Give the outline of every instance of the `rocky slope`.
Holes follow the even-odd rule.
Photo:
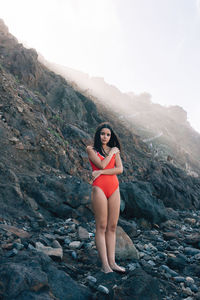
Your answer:
[[[133,293],[137,299],[180,299],[178,293],[185,297],[190,294],[198,299],[198,272],[193,265],[198,261],[199,237],[198,233],[199,223],[199,212],[195,215],[194,210],[200,209],[200,180],[191,176],[170,162],[157,160],[145,143],[135,134],[113,113],[102,105],[95,103],[69,84],[65,79],[49,70],[39,62],[36,51],[24,48],[8,31],[7,27],[0,20],[0,135],[1,139],[0,150],[1,155],[0,166],[0,255],[0,298],[6,299],[131,299]],[[94,239],[94,224],[90,204],[91,184],[90,186],[91,171],[85,150],[86,145],[90,144],[96,127],[99,123],[109,119],[122,140],[124,172],[119,178],[122,199],[120,224],[130,237],[122,232],[123,240],[129,244],[119,244],[119,256],[129,271],[124,277],[109,278],[100,273]],[[175,259],[179,253],[184,255],[185,269],[178,270],[167,262],[171,250]],[[175,274],[161,265],[167,265],[183,277],[178,285],[174,280]],[[194,221],[184,229],[182,228],[185,215]],[[125,248],[130,246],[130,252],[139,253],[128,257],[123,253]],[[148,236],[153,246],[146,246]],[[184,216],[181,209],[190,209]],[[184,249],[191,246],[193,250],[189,252]],[[133,290],[135,285],[141,286],[139,290]],[[152,254],[158,250],[158,258]],[[136,252],[132,240],[137,247]],[[175,252],[177,246],[180,253]],[[187,276],[194,277],[187,280]],[[96,280],[87,276],[93,276]]]
[[[187,172],[190,176],[200,176],[200,161],[199,157],[200,141],[200,136],[190,125],[187,119],[187,112],[178,106],[173,106],[165,107],[161,105],[152,103],[150,94],[144,93],[137,95],[132,92],[128,93],[123,93],[116,87],[105,82],[103,78],[91,77],[84,73],[59,65],[48,62],[44,58],[40,56],[40,61],[41,61],[52,70],[63,76],[68,80],[77,85],[80,90],[86,95],[94,99],[97,103],[101,103],[113,111],[124,123],[131,131],[139,135],[145,143],[147,143],[154,155],[158,157],[161,160],[169,160],[173,163]]]

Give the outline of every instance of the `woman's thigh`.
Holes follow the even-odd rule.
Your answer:
[[[120,211],[120,196],[119,187],[118,187],[113,194],[109,197],[108,202],[108,227],[111,226],[111,227],[117,225],[118,220]]]
[[[106,225],[107,223],[108,204],[108,201],[104,193],[99,187],[96,186],[92,188],[92,207],[95,217],[96,224],[97,226],[102,224]]]

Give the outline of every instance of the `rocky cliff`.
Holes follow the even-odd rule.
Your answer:
[[[145,250],[148,234],[152,237],[156,235],[155,243],[162,243],[161,251],[167,250],[162,234],[162,230],[172,231],[172,236],[167,235],[166,239],[172,239],[174,222],[181,221],[181,210],[188,209],[188,216],[192,218],[194,211],[200,208],[200,179],[188,175],[183,169],[166,160],[158,160],[147,145],[121,118],[104,106],[87,97],[62,77],[56,74],[39,62],[37,52],[33,49],[26,49],[9,32],[3,21],[0,21],[0,135],[1,139],[0,150],[0,234],[1,238],[0,251],[0,297],[7,299],[89,299],[108,297],[112,299],[130,299],[132,293],[146,299],[161,299],[161,288],[163,295],[169,295],[170,289],[167,281],[167,271],[161,268],[158,273],[159,283],[154,279],[157,275],[152,271],[153,265],[146,264],[146,260],[137,261],[139,256],[130,256],[133,264],[128,267],[130,272],[124,285],[121,277],[106,279],[97,274],[98,284],[93,279],[85,277],[96,274],[98,265],[96,250],[94,244],[94,224],[90,204],[91,180],[91,171],[85,149],[86,145],[90,144],[96,127],[102,121],[110,121],[121,139],[123,147],[122,155],[124,172],[119,178],[122,199],[120,224],[137,244],[137,249],[151,258],[153,246]],[[180,233],[179,243],[184,240],[185,246],[192,245],[199,248],[198,234],[185,240]],[[142,286],[140,291],[131,290],[130,285],[134,281]],[[195,233],[198,227],[199,215],[197,214],[192,225]],[[164,254],[158,257],[158,266],[165,262]],[[143,247],[137,240],[138,235],[144,240]],[[99,282],[106,285],[108,290],[99,287]],[[112,280],[116,281],[117,289],[113,290]],[[197,293],[194,281],[192,293]],[[197,274],[198,270],[194,273],[192,269],[188,274]],[[172,289],[176,294],[177,288],[173,285]],[[133,250],[131,239],[128,246]],[[190,226],[185,229],[189,235]],[[127,264],[127,256],[123,263]],[[123,252],[122,245],[119,252]],[[136,268],[136,275],[132,271]],[[186,293],[182,287],[182,294]],[[153,287],[151,293],[147,292]]]
[[[80,90],[86,95],[94,99],[97,104],[100,103],[115,112],[116,116],[121,119],[128,128],[134,133],[139,135],[144,142],[149,146],[151,150],[158,159],[163,160],[169,159],[176,165],[186,171],[189,175],[197,177],[200,176],[199,172],[200,168],[199,152],[200,146],[200,134],[195,131],[190,125],[187,119],[187,113],[180,106],[171,106],[167,107],[151,102],[151,94],[145,93],[138,95],[132,92],[128,93],[123,93],[116,87],[105,82],[103,78],[97,77],[92,77],[82,72],[48,62],[44,58],[40,56],[39,59],[52,70],[63,76],[68,80],[77,85]]]

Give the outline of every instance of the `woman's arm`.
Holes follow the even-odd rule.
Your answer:
[[[115,168],[99,170],[95,171],[92,172],[93,180],[94,180],[101,175],[114,175],[121,174],[123,171],[123,167],[119,152],[116,155],[115,159],[116,161]]]
[[[88,156],[91,161],[100,169],[102,170],[107,166],[111,159],[113,155],[114,154],[120,151],[119,150],[117,147],[114,147],[110,150],[109,155],[102,160],[98,157],[94,150],[91,146],[87,146],[86,151],[87,149]]]
[[[116,164],[115,162],[115,168],[109,169],[107,169],[101,170],[101,174],[104,175],[117,175],[122,173],[123,171],[123,167],[121,159],[119,152],[116,155],[115,160]]]

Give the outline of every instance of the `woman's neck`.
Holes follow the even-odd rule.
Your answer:
[[[108,155],[110,150],[110,147],[106,145],[102,145],[103,153],[104,151],[105,155]]]

